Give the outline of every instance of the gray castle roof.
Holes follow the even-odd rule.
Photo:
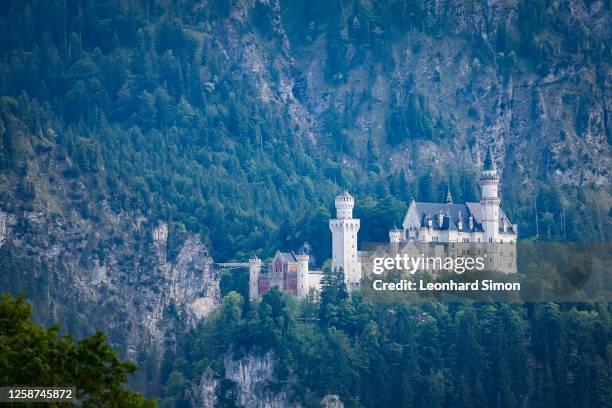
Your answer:
[[[274,258],[278,257],[282,260],[281,261],[289,263],[293,263],[297,262],[297,258],[293,252],[285,252],[277,251],[277,253]]]
[[[480,203],[471,203],[469,202],[464,204],[415,202],[410,206],[414,205],[419,218],[421,227],[427,227],[427,220],[432,219],[432,228],[435,230],[444,230],[474,232],[484,232],[482,225],[482,208]],[[501,208],[499,208],[499,232],[503,234],[503,219],[507,224],[506,233],[511,234],[515,232],[511,223]],[[471,214],[473,218],[473,228],[469,229],[469,218]],[[441,213],[443,217],[443,221],[441,226],[438,218]],[[461,230],[459,228],[460,220],[462,220]]]

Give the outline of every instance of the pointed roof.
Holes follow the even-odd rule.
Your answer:
[[[452,196],[450,189],[450,187],[448,187],[446,197],[446,203],[448,204],[452,204],[453,201]]]
[[[491,146],[489,146],[485,157],[483,170],[487,171],[490,170],[496,170],[495,160],[494,160]]]
[[[395,223],[393,227],[390,231],[391,232],[400,232],[400,234],[402,230],[396,227]]]
[[[459,230],[464,231],[468,230],[473,231],[480,232],[484,231],[482,226],[483,218],[482,207],[480,203],[468,202],[462,204],[450,203],[435,203],[415,202],[408,210],[405,216],[403,225],[406,229],[410,210],[415,211],[421,227],[428,227],[427,221],[442,214],[442,225],[440,225],[436,217],[431,227],[435,230]],[[504,234],[502,224],[505,219],[507,225],[507,229],[505,233],[516,234],[513,226],[503,210],[499,207],[499,232]],[[473,228],[470,229],[466,224],[470,217],[473,217]],[[461,222],[461,230],[459,227],[459,219]]]
[[[337,198],[340,197],[347,197],[351,198],[353,197],[349,194],[348,190],[345,189],[344,191],[337,196]]]
[[[276,255],[275,253],[274,259],[280,259],[282,262],[293,263],[297,262],[296,255],[292,252],[283,252],[279,250],[277,250]]]

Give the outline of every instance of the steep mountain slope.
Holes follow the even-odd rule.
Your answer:
[[[241,0],[175,1],[10,0],[0,4],[0,127],[0,258],[2,287],[14,292],[27,290],[45,320],[62,319],[73,334],[103,327],[125,353],[144,362],[148,353],[157,356],[145,379],[155,383],[162,350],[172,349],[174,338],[219,302],[219,278],[210,266],[212,260],[243,259],[256,252],[265,258],[277,248],[296,249],[309,241],[318,263],[330,255],[327,222],[336,189],[347,186],[357,196],[364,240],[382,240],[411,197],[426,201],[440,199],[449,184],[456,201],[477,199],[477,176],[484,147],[493,144],[502,174],[502,204],[525,238],[609,241],[612,203],[610,184],[610,2],[491,1],[245,1]]]
[[[48,322],[63,321],[67,332],[83,335],[95,329],[103,329],[108,332],[114,346],[143,365],[153,364],[151,372],[157,372],[165,341],[173,344],[175,336],[211,311],[220,302],[219,281],[206,248],[196,236],[186,233],[180,244],[173,246],[168,241],[168,224],[154,224],[138,211],[113,211],[102,194],[97,178],[89,175],[71,176],[71,159],[51,142],[56,135],[30,134],[13,115],[19,112],[18,102],[5,98],[0,101],[3,121],[14,140],[19,140],[16,152],[20,164],[28,167],[28,174],[18,178],[10,172],[1,175],[3,208],[0,212],[0,281],[2,287],[16,293],[26,292],[37,305],[38,319]]]

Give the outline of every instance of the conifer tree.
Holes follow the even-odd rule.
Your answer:
[[[120,360],[117,353],[108,344],[105,333],[98,332],[92,336],[76,342],[69,335],[59,336],[59,324],[47,329],[32,322],[32,306],[26,302],[23,295],[16,298],[4,294],[0,303],[0,385],[11,386],[76,387],[76,397],[84,407],[156,407],[155,400],[146,400],[139,394],[125,388],[129,375],[136,373],[137,367],[133,363]]]

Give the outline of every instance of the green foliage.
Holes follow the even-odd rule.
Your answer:
[[[394,224],[399,226],[402,221],[407,209],[407,202],[403,202],[392,196],[386,196],[379,200],[370,196],[357,201],[355,211],[356,217],[368,221],[364,222],[361,228],[359,237],[361,242],[388,242],[388,231]]]
[[[220,40],[236,1],[176,2],[107,0],[41,1],[0,1],[0,170],[7,183],[0,199],[4,211],[34,211],[37,199],[57,214],[77,214],[96,223],[100,203],[108,203],[111,212],[145,215],[150,226],[161,220],[169,223],[168,260],[177,256],[189,232],[201,234],[215,260],[244,259],[256,252],[264,258],[277,248],[296,249],[308,242],[315,260],[320,264],[331,254],[328,223],[337,186],[349,187],[357,197],[356,215],[364,220],[360,241],[387,241],[387,229],[400,222],[409,200],[441,201],[448,185],[456,201],[477,201],[477,174],[448,166],[443,172],[410,156],[398,167],[387,160],[396,149],[444,140],[454,145],[454,119],[442,115],[411,80],[389,93],[385,137],[355,131],[354,114],[371,103],[377,77],[405,72],[393,53],[409,59],[424,55],[432,41],[468,36],[475,60],[507,77],[525,69],[544,78],[554,61],[559,72],[593,62],[605,72],[608,50],[563,2],[521,1],[487,25],[488,35],[463,33],[466,15],[474,4],[457,13],[443,2],[434,7],[415,0],[366,1],[282,0],[278,20],[266,2],[256,2],[246,20],[267,43],[287,41],[298,56],[303,45],[319,45],[326,85],[322,99],[355,82],[366,84],[325,109],[317,143],[289,117],[284,104],[261,102],[261,90]],[[338,392],[347,406],[523,406],[604,406],[610,399],[608,306],[509,305],[370,304],[357,294],[348,298],[341,274],[326,270],[322,299],[298,301],[273,289],[257,302],[246,302],[246,275],[222,276],[223,305],[164,360],[165,404],[179,406],[186,403],[184,391],[208,365],[221,374],[226,353],[275,349],[285,379],[295,372],[297,384],[313,391],[316,397]],[[83,394],[105,406],[130,404],[108,397],[141,400],[121,387],[134,367],[117,359],[100,334],[78,343],[32,324],[23,302],[5,300],[2,307],[17,335],[0,334],[0,358],[3,378],[38,379],[46,384],[69,380],[81,385]],[[544,154],[535,193],[525,200],[524,173],[511,173],[516,164],[509,161],[504,170],[504,206],[524,237],[557,240],[609,240],[610,196],[590,188],[558,190],[547,185],[548,155]],[[1,287],[24,288],[47,300],[47,281],[58,275],[52,265],[33,262],[7,243],[0,250]],[[262,79],[274,88],[287,68],[296,83],[292,92],[301,102],[311,103],[300,63],[285,66],[264,59],[274,68]],[[576,106],[569,124],[579,138],[589,134],[591,98],[586,94],[569,102]],[[85,249],[100,256],[129,239],[119,233]],[[36,224],[21,220],[13,229],[19,234],[36,230]],[[67,321],[69,331],[76,332],[84,316],[72,311],[76,317]],[[139,251],[147,251],[149,235],[138,232]],[[432,86],[445,81],[449,73],[434,70]],[[51,200],[41,186],[47,183],[59,186]],[[68,373],[52,373],[48,360],[64,366]],[[485,113],[467,109],[472,121],[484,120]],[[480,88],[476,69],[469,87]],[[36,270],[37,280],[27,279],[24,271]],[[605,87],[605,75],[600,74],[596,86]],[[223,381],[221,395],[233,387]],[[115,303],[103,304],[116,315]],[[113,333],[113,340],[123,339],[124,333]],[[24,359],[36,352],[45,358]]]
[[[297,249],[308,241],[318,264],[328,258],[330,250],[326,222],[337,186],[349,187],[359,197],[392,195],[406,205],[411,197],[424,201],[436,201],[440,184],[451,178],[460,179],[452,189],[456,200],[475,200],[476,175],[447,169],[443,181],[434,183],[431,175],[440,175],[428,165],[413,169],[391,167],[387,161],[389,151],[427,141],[453,138],[454,119],[431,110],[426,96],[411,77],[389,95],[385,139],[372,134],[362,140],[354,128],[354,114],[372,99],[371,89],[378,75],[398,69],[389,62],[393,41],[409,41],[414,55],[422,45],[450,29],[443,20],[448,13],[437,13],[415,1],[364,2],[297,1],[283,4],[280,11],[291,46],[301,47],[324,39],[325,71],[331,88],[345,86],[351,71],[372,58],[383,67],[369,67],[367,88],[347,93],[342,114],[330,105],[322,115],[321,131],[316,143],[276,104],[261,104],[259,90],[239,67],[232,64],[215,36],[219,35],[215,20],[229,17],[233,2],[217,1],[202,9],[189,2],[170,8],[157,3],[108,0],[101,6],[88,1],[60,2],[50,7],[36,0],[29,2],[12,2],[0,19],[5,36],[0,40],[0,95],[0,169],[19,178],[13,197],[22,210],[32,210],[37,198],[36,183],[39,178],[86,185],[93,195],[58,197],[68,214],[74,209],[85,218],[96,218],[96,203],[108,202],[112,211],[142,214],[152,221],[170,222],[169,260],[177,254],[186,233],[199,233],[215,259],[243,259],[257,252],[265,258],[277,248]],[[497,50],[496,62],[504,73],[562,56],[545,54],[562,48],[552,40],[558,37],[571,48],[567,58],[598,58],[590,31],[573,28],[552,10],[554,3],[519,1],[516,27],[501,23],[491,41]],[[278,29],[272,8],[257,2],[248,16],[257,33],[274,43]],[[519,201],[517,193],[503,197],[524,236],[535,236],[530,202]],[[588,132],[589,96],[576,99],[575,126],[579,136]],[[291,67],[296,83],[293,91],[298,98],[307,97],[305,76],[296,65]],[[562,235],[568,239],[587,239],[581,223],[569,221]],[[474,35],[475,50],[483,64],[492,57],[481,35]],[[543,225],[546,239],[560,236],[558,215],[552,211],[554,222]],[[363,230],[368,240],[386,239],[386,232]],[[31,161],[53,163],[34,172]],[[606,234],[606,224],[593,219],[592,224],[603,225],[596,238]],[[384,229],[402,220],[388,217]],[[274,72],[265,81],[279,81]],[[592,219],[586,208],[579,215]],[[508,189],[515,183],[504,181]]]
[[[221,275],[220,281],[219,285],[220,285],[221,296],[224,297],[231,292],[236,292],[245,298],[248,298],[248,281],[249,277],[248,270],[242,268],[240,269],[223,271]]]
[[[335,320],[337,315],[337,305],[338,305],[348,298],[348,294],[345,282],[345,276],[343,270],[333,270],[327,266],[323,270],[323,275],[321,279],[321,288],[319,314],[320,319],[325,323],[329,323]]]
[[[139,394],[124,388],[129,376],[138,369],[133,363],[121,361],[115,351],[109,347],[105,334],[98,332],[92,336],[76,342],[69,336],[58,336],[59,325],[46,329],[31,321],[32,309],[31,305],[25,302],[24,295],[14,299],[4,293],[0,306],[0,383],[4,386],[75,386],[77,391],[76,396],[84,407],[156,407],[155,401],[145,399]]]
[[[432,130],[431,115],[428,111],[423,96],[415,96],[412,90],[408,90],[404,100],[400,101],[397,107],[392,105],[393,107],[387,123],[387,135],[388,142],[392,145],[398,145],[408,139],[432,139]]]
[[[301,404],[317,406],[324,394],[339,394],[346,406],[411,407],[447,406],[460,407],[488,406],[521,407],[527,399],[536,406],[585,407],[604,407],[609,400],[610,378],[607,371],[610,330],[609,304],[502,304],[488,303],[468,304],[410,303],[406,302],[369,303],[356,291],[352,296],[340,295],[335,275],[327,271],[319,308],[326,313],[316,322],[310,319],[299,320],[311,307],[312,298],[299,300],[273,289],[245,310],[241,295],[229,293],[220,309],[190,335],[183,346],[186,355],[176,360],[174,373],[166,388],[167,399],[182,394],[170,391],[186,379],[198,379],[206,367],[212,367],[219,375],[223,375],[223,358],[230,353],[235,359],[249,353],[257,355],[273,350],[277,362],[276,375],[269,387],[288,387],[299,391],[295,396]]]

